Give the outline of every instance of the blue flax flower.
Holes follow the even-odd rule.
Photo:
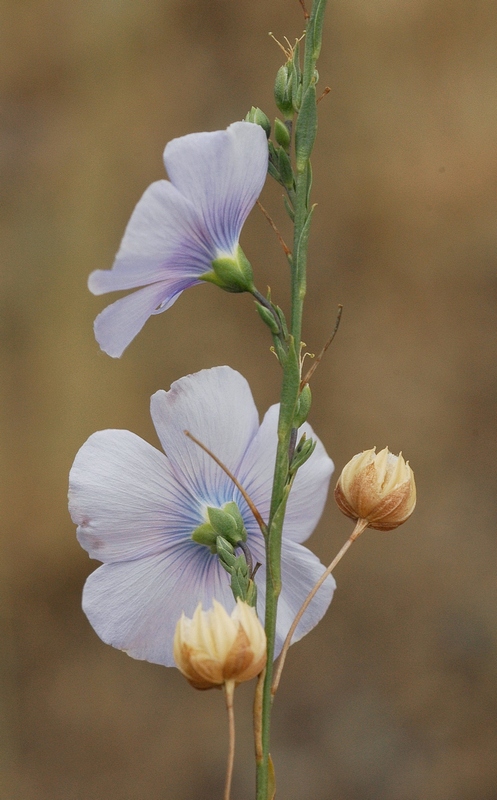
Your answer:
[[[278,406],[271,406],[260,425],[257,412],[247,381],[237,372],[226,366],[201,371],[176,381],[168,392],[159,391],[151,397],[151,415],[165,455],[132,433],[124,430],[107,430],[94,433],[78,452],[70,474],[70,510],[81,546],[104,564],[88,577],[83,594],[83,608],[96,632],[105,642],[127,652],[130,656],[173,667],[173,639],[175,626],[183,612],[191,618],[199,602],[209,609],[214,598],[230,612],[235,606],[229,576],[209,547],[192,540],[192,532],[207,520],[207,507],[220,507],[234,500],[241,511],[248,535],[247,542],[254,560],[262,565],[256,575],[259,615],[263,620],[265,597],[265,558],[263,537],[246,503],[235,485],[212,459],[183,433],[186,428],[216,454],[237,478],[267,521],[269,510],[277,437]],[[283,534],[282,559],[283,588],[279,603],[277,623],[277,653],[302,602],[325,568],[317,557],[300,543],[309,537],[322,514],[333,465],[319,439],[315,451],[299,472],[290,496]],[[294,642],[316,626],[330,604],[335,584],[330,577],[315,597],[297,629]],[[316,438],[307,423],[301,429]]]
[[[95,336],[102,349],[111,356],[119,357],[151,315],[169,308],[183,290],[198,283],[212,273],[212,262],[221,258],[237,258],[239,237],[243,224],[261,192],[267,174],[268,152],[266,135],[259,125],[238,121],[223,131],[194,133],[169,141],[164,152],[164,161],[170,180],[160,180],[150,185],[138,203],[130,219],[112,269],[94,271],[89,278],[89,290],[97,295],[120,290],[140,289],[108,306],[95,320]]]

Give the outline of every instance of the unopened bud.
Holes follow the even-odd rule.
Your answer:
[[[295,450],[289,469],[290,473],[295,473],[310,457],[314,451],[317,443],[314,440],[306,438],[305,432]]]
[[[353,457],[343,469],[335,490],[335,499],[341,511],[354,520],[361,519],[368,522],[368,527],[380,530],[392,530],[407,520],[413,511],[416,503],[416,488],[412,470],[400,453],[398,457],[385,448],[376,455],[375,448],[363,452]]]
[[[277,73],[274,89],[274,94],[276,105],[286,119],[291,119],[294,113],[294,109],[292,101],[291,89],[292,83],[292,63],[288,61],[285,65],[280,67]]]
[[[266,134],[267,138],[269,138],[271,131],[271,124],[267,116],[260,108],[252,106],[251,110],[246,114],[245,121],[260,125],[264,130]]]
[[[283,147],[286,152],[290,151],[289,150],[291,141],[290,132],[287,126],[280,119],[276,118],[275,121],[274,131],[275,133],[275,139],[278,144]]]
[[[195,689],[207,689],[221,686],[227,682],[239,683],[250,680],[261,672],[266,662],[266,638],[264,630],[253,608],[240,600],[230,616],[221,604],[213,599],[213,608],[203,612],[201,602],[197,607],[191,620],[183,614],[176,627],[174,639],[174,658],[179,669]]]

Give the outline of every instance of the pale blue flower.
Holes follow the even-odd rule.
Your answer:
[[[192,532],[207,520],[206,507],[220,507],[233,500],[240,508],[248,534],[247,543],[255,561],[263,564],[256,575],[259,616],[264,619],[265,585],[264,539],[243,497],[220,467],[183,433],[185,428],[212,450],[235,475],[267,521],[277,440],[278,405],[270,407],[261,424],[248,384],[241,375],[227,366],[204,370],[176,381],[168,392],[160,391],[151,397],[151,415],[165,454],[126,430],[106,430],[93,434],[77,454],[70,476],[70,510],[81,546],[104,564],[89,576],[84,589],[83,607],[95,631],[106,642],[129,653],[133,657],[173,667],[173,632],[182,612],[191,617],[199,602],[209,609],[215,597],[230,613],[234,606],[229,576],[209,548],[192,540]],[[283,588],[279,603],[277,625],[277,654],[303,600],[325,569],[316,556],[300,544],[310,536],[321,515],[334,465],[307,423],[301,429],[317,441],[316,450],[300,470],[290,496],[283,534],[282,557]],[[318,623],[329,605],[335,585],[330,577],[316,596],[299,625],[294,641],[300,639]]]
[[[102,349],[113,357],[119,357],[151,315],[169,308],[183,290],[200,282],[202,276],[209,272],[215,259],[236,256],[241,229],[261,191],[267,174],[268,150],[266,135],[260,125],[237,121],[224,131],[195,133],[169,141],[164,152],[164,161],[170,180],[160,180],[150,185],[138,203],[130,219],[112,269],[94,271],[89,278],[89,289],[96,295],[122,290],[142,288],[107,307],[95,320],[95,336]]]

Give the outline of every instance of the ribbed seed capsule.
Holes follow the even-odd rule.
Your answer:
[[[179,669],[195,689],[208,689],[221,686],[227,682],[239,683],[250,680],[261,672],[266,662],[266,638],[264,629],[258,619],[254,608],[239,599],[231,617],[219,602],[213,599],[213,608],[203,612],[201,602],[197,607],[191,620],[183,614],[177,624],[174,639],[174,658]]]
[[[380,530],[392,530],[407,520],[413,511],[416,503],[416,488],[412,469],[400,453],[398,457],[385,448],[377,454],[374,448],[354,456],[343,469],[335,489],[335,499],[341,511],[350,518],[367,520],[369,527]]]

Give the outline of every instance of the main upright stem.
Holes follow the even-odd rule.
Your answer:
[[[265,624],[267,640],[267,664],[262,696],[262,750],[257,759],[257,800],[272,800],[274,789],[270,775],[270,720],[272,700],[271,688],[272,684],[278,598],[281,590],[281,539],[287,500],[290,489],[290,446],[300,388],[301,372],[300,354],[303,307],[306,289],[307,242],[312,211],[309,206],[311,179],[310,157],[316,132],[316,116],[315,67],[320,50],[324,11],[327,0],[315,0],[310,17],[306,33],[302,82],[302,100],[297,119],[295,134],[295,194],[291,300],[291,321],[287,353],[282,363],[283,373],[278,430],[278,442],[273,483],[270,516],[266,541],[266,601]]]

